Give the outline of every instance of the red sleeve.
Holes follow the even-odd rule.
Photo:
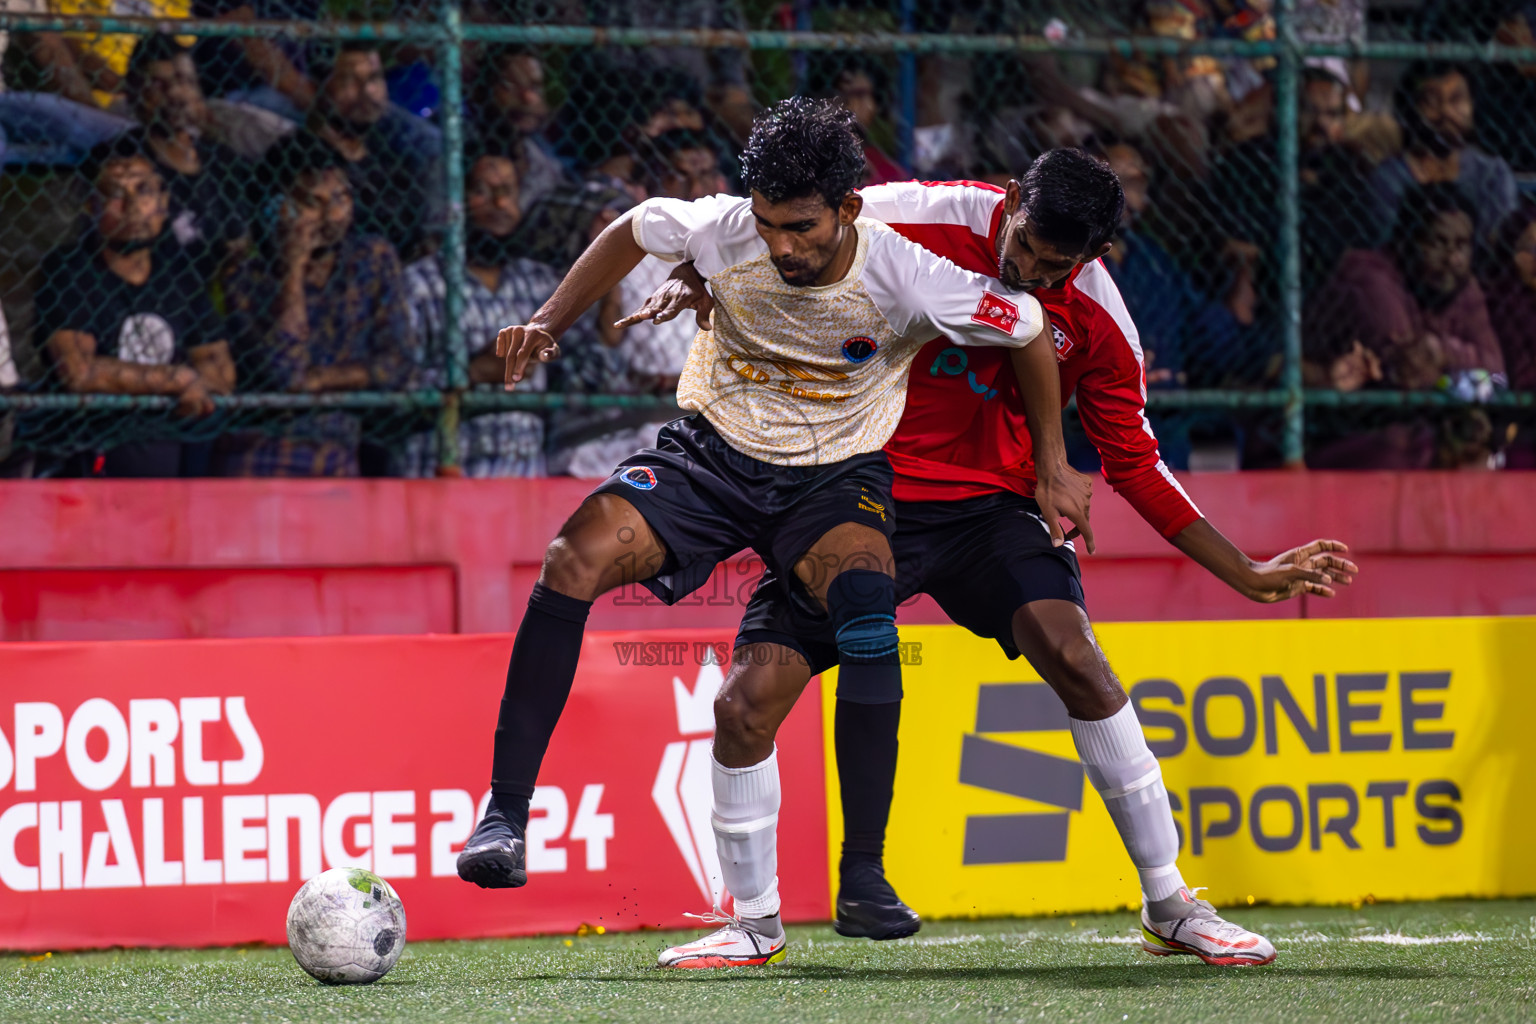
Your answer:
[[[1087,435],[1100,454],[1104,476],[1114,490],[1167,540],[1203,516],[1161,460],[1157,442],[1146,416],[1144,365],[1133,323],[1106,273],[1103,281],[1079,279],[1078,288],[1098,305],[1090,351],[1092,364],[1076,384],[1077,406]]]

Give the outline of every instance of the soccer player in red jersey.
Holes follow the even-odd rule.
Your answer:
[[[1119,682],[1093,637],[1072,544],[1057,544],[1032,500],[1034,468],[1016,381],[1007,357],[983,349],[960,350],[941,338],[924,347],[911,367],[905,416],[885,448],[895,475],[898,599],[928,592],[954,621],[998,642],[1010,657],[1024,656],[1065,703],[1076,748],[1141,877],[1143,948],[1157,955],[1190,954],[1216,965],[1257,965],[1274,959],[1270,942],[1224,919],[1186,887],[1177,867],[1178,839],[1159,768]],[[969,269],[1030,290],[1051,315],[1064,399],[1075,392],[1086,433],[1100,452],[1105,478],[1163,537],[1252,601],[1275,602],[1304,593],[1327,597],[1357,571],[1341,542],[1320,539],[1261,563],[1245,556],[1205,519],[1164,465],[1146,416],[1145,374],[1136,329],[1103,263],[1123,207],[1123,192],[1110,168],[1078,150],[1048,152],[1005,190],[978,183],[897,183],[863,189],[865,209],[913,241]],[[894,781],[900,693],[844,693],[840,688],[834,725],[845,823],[836,926],[839,933],[881,939],[913,934],[921,923],[883,878],[883,843]],[[839,660],[827,619],[793,601],[776,581],[765,576],[744,615],[732,670],[716,703],[715,757],[723,765],[750,765],[772,756],[775,732],[810,678]],[[777,897],[772,833],[779,801],[776,787],[751,806],[716,806],[714,818],[724,879],[736,898],[761,908]],[[719,966],[722,939],[737,948],[765,925],[743,917],[705,938],[661,953],[663,966]],[[709,306],[701,285],[681,275],[635,315],[637,319]]]

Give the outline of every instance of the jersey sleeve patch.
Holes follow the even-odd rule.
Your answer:
[[[996,295],[989,291],[984,291],[976,310],[971,317],[972,322],[992,327],[1011,337],[1019,318],[1018,306],[1014,302]]]

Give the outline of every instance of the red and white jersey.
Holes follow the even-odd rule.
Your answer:
[[[1163,462],[1146,414],[1146,384],[1139,336],[1115,284],[1100,261],[1077,267],[1059,287],[1032,292],[1050,316],[1064,402],[1075,392],[1086,434],[1100,453],[1105,479],[1162,535],[1169,539],[1202,516]],[[896,473],[894,497],[907,501],[956,500],[1006,489],[1032,496],[1036,479],[1022,401],[1007,351],[962,347],[940,338],[926,344],[912,363],[903,418],[884,448]],[[903,236],[973,272],[998,277],[998,259],[994,240],[1003,215],[1003,189],[977,182],[903,182],[861,189],[865,216],[885,222]]]

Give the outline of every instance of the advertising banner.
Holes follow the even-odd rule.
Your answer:
[[[1257,901],[1304,904],[1536,894],[1529,851],[1536,845],[1536,796],[1523,782],[1536,774],[1535,718],[1536,618],[1105,624],[1097,629],[1104,650],[1129,694],[1163,773],[1180,833],[1182,873],[1221,906]],[[1074,750],[1062,704],[1024,660],[1009,662],[996,645],[955,627],[903,628],[905,701],[899,771],[887,850],[888,873],[900,894],[925,916],[983,916],[1107,910],[1139,905],[1138,877],[1098,796],[1088,784]],[[829,850],[834,871],[841,824],[828,727]],[[830,710],[836,683],[829,675],[822,696]]]
[[[483,891],[456,878],[454,859],[484,807],[496,716],[511,642],[507,636],[411,637],[0,645],[0,949],[284,942],[285,910],[303,880],[330,866],[366,867],[392,880],[405,902],[411,939],[559,932],[579,928],[688,927],[684,912],[708,910],[721,891],[709,820],[712,712],[728,630],[588,634],[577,682],[540,777],[528,835],[529,885],[514,891]],[[780,736],[784,805],[779,838],[788,920],[824,919],[828,900],[820,706],[814,684]]]

